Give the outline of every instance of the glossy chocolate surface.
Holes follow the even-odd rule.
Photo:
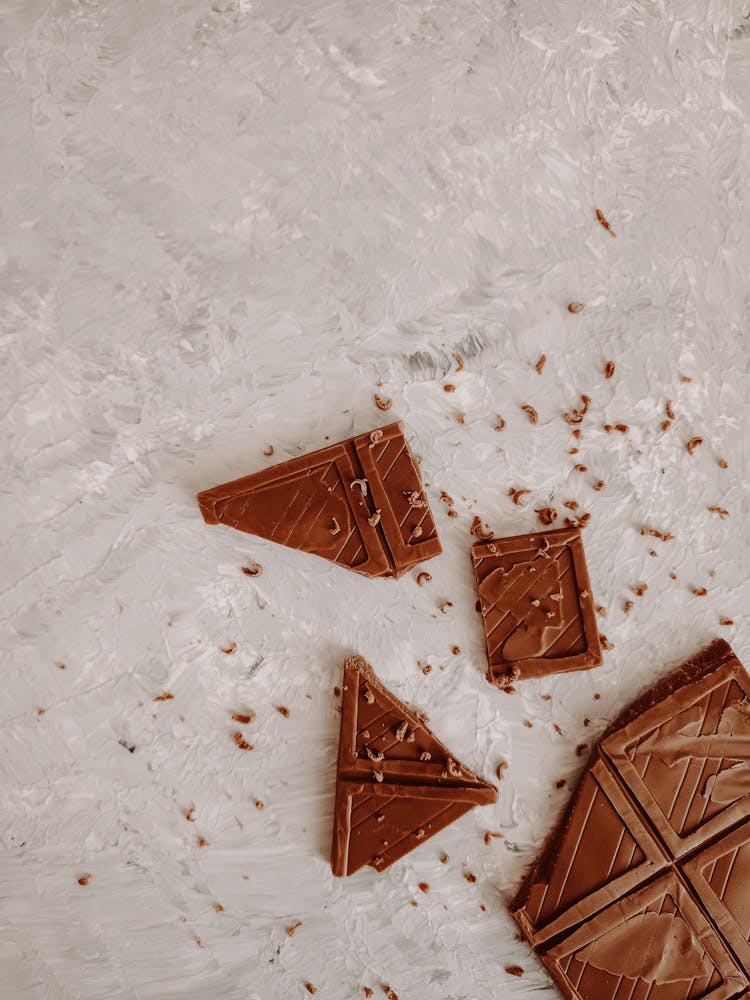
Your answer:
[[[745,995],[750,967],[750,759],[747,695],[750,679],[726,642],[717,640],[631,705],[607,732],[596,748],[565,815],[512,904],[513,916],[566,997],[581,1000],[724,1000]]]
[[[481,542],[471,550],[487,644],[488,664],[487,680],[502,687],[523,678],[589,668],[601,664],[601,649],[590,583],[579,529],[565,528]]]
[[[367,864],[380,872],[476,806],[496,802],[497,790],[454,759],[444,745],[429,731],[421,715],[405,706],[387,690],[360,656],[345,661],[344,669],[331,868],[336,876],[350,875]]]
[[[422,485],[420,473],[404,436],[402,423],[394,423],[198,494],[197,498],[206,524],[223,524],[324,558],[369,577],[398,577],[415,565],[442,552],[434,522]]]

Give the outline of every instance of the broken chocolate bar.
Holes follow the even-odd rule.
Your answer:
[[[565,815],[512,903],[512,914],[566,998],[581,1000],[623,1000],[637,997],[652,1000],[726,1000],[746,994],[750,964],[750,679],[724,640],[717,640],[648,692],[623,713],[597,745]]]
[[[404,436],[402,423],[394,423],[198,494],[198,501],[206,524],[222,524],[325,558],[369,577],[397,577],[419,563],[442,552],[427,499],[423,491],[420,474]]]
[[[488,664],[487,679],[500,687],[506,687],[518,679],[591,668],[602,663],[600,640],[581,537],[578,529],[565,528],[481,542],[471,549],[487,643]]]
[[[345,661],[332,848],[332,871],[337,876],[351,875],[366,864],[381,872],[477,805],[491,804],[497,800],[497,790],[454,759],[444,745],[429,731],[420,715],[404,705],[383,687],[370,667],[360,656]]]

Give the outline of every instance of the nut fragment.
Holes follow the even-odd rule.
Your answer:
[[[719,459],[718,463],[720,468],[725,469],[729,468],[728,467],[728,463],[727,461],[723,459]]]
[[[611,379],[615,372],[615,363],[610,360],[605,363],[604,371],[604,375],[606,379]]]
[[[414,835],[419,841],[419,839],[423,839],[425,837],[426,833],[424,829],[420,827],[415,831]]]
[[[305,988],[309,994],[316,994],[317,990],[315,986],[310,982],[305,982]]]
[[[675,415],[672,404],[672,400],[667,400],[665,406],[665,411],[666,415],[669,419],[671,421],[675,419]]]
[[[708,592],[706,587],[702,587],[700,588],[695,588],[692,592],[694,596],[698,597],[702,597],[707,595]]]
[[[256,577],[261,574],[263,568],[259,563],[254,563],[250,566],[243,566],[242,569],[243,574],[253,577]]]
[[[428,506],[428,502],[422,498],[421,493],[415,490],[413,491],[404,491],[403,495],[405,496],[410,507],[417,508],[425,508]]]
[[[246,741],[245,740],[240,732],[235,732],[233,735],[233,739],[236,745],[239,749],[248,751],[253,750],[253,746]]]
[[[529,420],[532,424],[536,424],[538,421],[538,415],[536,410],[530,404],[526,404],[521,406],[522,410],[528,414]]]
[[[459,372],[464,369],[464,362],[462,356],[459,354],[454,354],[453,356],[456,363],[456,371]]]
[[[420,760],[426,762],[431,760],[431,754],[427,751],[423,751],[420,755]]]
[[[375,404],[379,410],[384,411],[390,410],[392,406],[392,399],[384,399],[376,393],[374,397]]]
[[[545,508],[536,509],[535,511],[538,515],[540,521],[543,525],[548,526],[552,524],[557,519],[558,514],[554,507],[543,507]]]
[[[574,408],[569,412],[564,413],[564,420],[569,424],[580,424],[588,411],[591,402],[590,397],[581,393],[582,407]]]
[[[702,437],[692,437],[686,444],[686,449],[691,456],[697,448],[703,443]]]
[[[496,421],[495,430],[500,431],[504,430],[506,426],[506,421],[502,416],[498,415]]]
[[[368,758],[372,761],[376,763],[382,762],[384,759],[384,755],[381,751],[374,750],[366,745],[365,750]]]
[[[78,884],[82,886],[87,886],[90,882],[92,877],[91,874],[87,873],[78,878]]]
[[[289,710],[286,706],[278,705],[274,707],[283,717],[288,718],[290,714]]]
[[[545,354],[543,352],[538,359],[534,367],[537,373],[541,375],[545,364],[547,359]]]
[[[232,720],[243,725],[248,725],[255,721],[256,714],[253,710],[246,713],[232,713]]]
[[[443,386],[443,390],[447,393],[452,393],[456,391],[456,386],[452,384],[448,383]]]
[[[640,597],[644,595],[648,588],[647,584],[643,583],[630,588],[633,593],[637,596]]]
[[[721,617],[719,623],[722,626],[730,626],[734,625],[733,619],[726,617]]]

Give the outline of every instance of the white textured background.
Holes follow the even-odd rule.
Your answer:
[[[403,1000],[477,1000],[555,995],[539,966],[516,937],[505,904],[569,794],[552,786],[581,768],[575,745],[598,734],[622,704],[717,633],[750,658],[748,486],[744,469],[750,328],[750,23],[747,0],[447,0],[375,3],[370,0],[0,0],[0,290],[2,434],[2,695],[0,699],[0,990],[3,1000],[284,1000],[303,997],[309,980],[324,1000],[342,1000],[389,983]],[[402,417],[426,475],[446,553],[429,565],[433,584],[364,580],[339,568],[201,521],[194,492],[384,421]],[[327,864],[338,719],[333,694],[343,655],[362,652],[398,694],[430,712],[433,728],[467,764],[491,778],[499,759],[511,762],[497,806],[477,810],[387,872],[334,882]],[[574,497],[594,517],[584,536],[596,599],[608,609],[601,626],[615,646],[597,671],[524,684],[512,698],[489,688],[468,558],[470,521],[478,511],[499,534],[535,528],[534,507]],[[593,397],[576,473],[563,413],[583,391]],[[233,746],[231,712],[255,709],[251,754]],[[676,533],[668,544],[640,537],[644,523]],[[394,409],[381,415],[371,400],[380,381]],[[629,587],[644,581],[650,589],[625,616]],[[525,507],[512,506],[508,486],[532,488]],[[453,494],[461,517],[449,521],[439,491]],[[662,435],[665,400],[673,399],[677,421]],[[631,433],[606,435],[600,426],[623,420]],[[595,222],[595,207],[610,219],[616,240]],[[265,567],[256,580],[239,569],[254,559]],[[527,402],[540,411],[535,427],[518,408]],[[696,434],[705,439],[691,459],[684,443]],[[527,970],[519,980],[503,973],[510,962]],[[541,351],[549,358],[541,377],[532,368]],[[606,359],[617,362],[614,380],[601,375]],[[483,845],[488,828],[505,836]]]

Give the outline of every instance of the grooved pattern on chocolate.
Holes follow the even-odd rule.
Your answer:
[[[381,871],[477,805],[493,803],[497,798],[497,790],[458,762],[426,726],[422,717],[390,694],[360,656],[345,660],[332,850],[332,868],[335,875],[350,875],[366,864]]]
[[[422,487],[420,473],[404,437],[402,424],[394,423],[198,494],[198,501],[206,523],[221,524],[324,558],[367,576],[399,576],[415,565],[440,553],[441,549],[431,511]]]
[[[726,643],[719,639],[631,705],[598,743],[564,817],[512,904],[513,915],[566,997],[582,1000],[726,1000],[745,994],[750,966],[750,786],[745,776],[749,761],[748,695],[750,679]]]

